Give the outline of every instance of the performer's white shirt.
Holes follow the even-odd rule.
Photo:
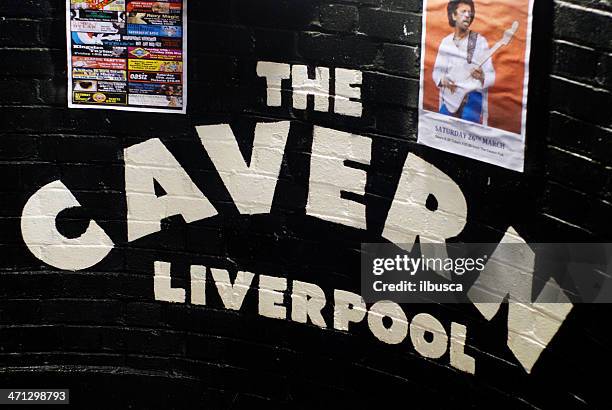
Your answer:
[[[456,44],[454,40],[454,33],[452,33],[444,38],[440,44],[433,72],[433,79],[438,88],[440,83],[447,73],[456,65],[463,65],[467,63],[468,36],[467,35]],[[488,88],[494,85],[496,74],[492,63],[492,59],[488,59],[482,66],[484,77],[484,83],[481,91],[483,95],[483,108],[482,116],[484,125],[487,125],[488,115]],[[472,62],[479,62],[489,51],[488,43],[485,37],[478,34]],[[442,100],[440,98],[440,108],[442,104]]]

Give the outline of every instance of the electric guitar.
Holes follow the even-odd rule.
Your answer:
[[[453,93],[449,87],[442,87],[442,98],[448,111],[454,114],[460,109],[467,95],[472,92],[482,88],[482,83],[471,75],[473,70],[479,68],[493,56],[497,52],[503,47],[507,46],[511,41],[518,29],[519,24],[516,20],[511,27],[505,31],[502,39],[494,45],[484,57],[479,62],[467,63],[452,68],[446,75],[446,79],[452,81],[457,86]]]

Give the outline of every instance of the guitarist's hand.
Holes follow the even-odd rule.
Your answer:
[[[457,86],[452,80],[445,78],[442,81],[442,87],[448,88],[451,92],[453,94],[454,94],[457,88]]]
[[[475,68],[471,73],[472,77],[477,80],[484,84],[484,79],[485,81],[484,74],[482,68]]]

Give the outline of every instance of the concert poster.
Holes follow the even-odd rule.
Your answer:
[[[418,142],[431,147],[520,172],[524,172],[524,158],[531,31],[533,0],[425,0],[423,7],[423,20],[419,112]]]
[[[187,96],[186,80],[187,76],[187,19],[186,0],[145,1],[125,0],[66,0],[67,49],[68,53],[68,104],[69,108],[104,109],[131,111],[175,113],[186,114]]]

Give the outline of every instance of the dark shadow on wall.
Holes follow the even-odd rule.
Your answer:
[[[546,0],[535,0],[533,11],[532,38],[529,73],[529,94],[528,103],[525,170],[525,174],[541,176],[544,174],[544,166],[545,149],[549,128],[549,115],[550,77],[553,60],[553,32],[554,6],[553,2]],[[543,179],[538,178],[539,186]]]

